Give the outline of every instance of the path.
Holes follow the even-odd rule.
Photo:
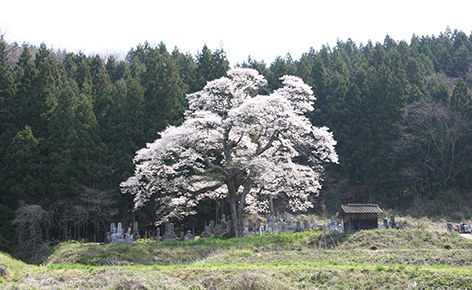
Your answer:
[[[465,238],[472,240],[472,234],[459,234]]]

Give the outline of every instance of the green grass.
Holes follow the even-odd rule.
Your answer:
[[[38,269],[31,274],[25,275],[17,281],[0,285],[1,289],[158,289],[314,289],[318,288],[355,289],[409,289],[415,284],[421,289],[467,289],[472,283],[471,272],[470,268],[462,268],[446,266],[408,266],[402,265],[364,264],[294,263],[282,265],[277,263],[258,263],[251,264],[164,266],[129,266],[115,267],[75,265],[65,265],[44,267],[30,266]]]
[[[406,230],[362,231],[351,235],[339,234],[328,236],[318,232],[244,237],[240,239],[229,239],[219,236],[199,239],[193,243],[173,242],[166,243],[145,241],[133,244],[84,244],[71,242],[58,245],[42,266],[28,265],[0,254],[0,267],[7,269],[0,281],[0,289],[321,289],[471,289],[472,282],[472,242],[455,233],[431,229],[408,229]]]
[[[234,260],[241,260],[236,250],[244,250],[245,255],[243,258],[249,261],[261,259],[288,259],[292,256],[294,261],[315,259],[342,260],[357,262],[382,263],[415,263],[420,264],[443,263],[449,265],[470,265],[470,259],[460,260],[469,255],[472,248],[472,241],[460,237],[457,233],[431,229],[408,229],[406,230],[383,230],[361,231],[354,234],[335,234],[327,235],[320,232],[306,232],[302,233],[260,236],[256,235],[246,237],[239,239],[229,239],[218,236],[210,238],[201,238],[194,242],[151,242],[127,244],[94,244],[64,243],[58,246],[50,257],[46,259],[47,264],[64,264],[105,265],[186,265],[196,263],[208,262],[212,259],[224,259],[230,263]],[[316,250],[316,254],[304,254],[304,252]],[[248,251],[254,254],[248,257]],[[319,248],[324,250],[318,253]],[[288,256],[282,258],[278,256]],[[264,253],[262,256],[257,254]]]

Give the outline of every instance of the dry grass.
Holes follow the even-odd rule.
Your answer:
[[[299,234],[252,236],[239,240],[218,238],[206,239],[193,243],[158,243],[110,245],[67,243],[60,245],[50,257],[47,266],[28,265],[0,254],[0,289],[255,289],[447,289],[466,289],[472,284],[472,242],[455,233],[449,233],[434,226],[428,228],[430,220],[413,220],[419,225],[405,230],[381,230],[363,231],[353,234],[334,234],[330,237],[320,232],[310,232]],[[318,247],[325,237],[330,244],[333,240],[337,246],[327,250]],[[443,222],[431,222],[438,225]]]

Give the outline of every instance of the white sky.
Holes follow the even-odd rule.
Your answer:
[[[426,1],[420,0],[372,1],[352,0],[348,1],[288,0],[284,1],[248,0],[229,1],[145,0],[122,1],[96,0],[69,1],[65,0],[1,0],[0,11],[0,34],[5,34],[6,41],[16,41],[39,45],[42,41],[50,48],[60,48],[68,51],[105,54],[114,53],[124,54],[137,45],[146,41],[152,44],[164,43],[171,52],[176,45],[181,52],[189,52],[194,55],[206,44],[213,51],[222,46],[232,66],[247,59],[249,55],[254,59],[270,64],[277,56],[284,56],[289,52],[295,60],[312,47],[317,51],[324,43],[334,47],[337,40],[345,41],[350,38],[358,44],[369,41],[382,42],[388,33],[394,40],[405,40],[409,42],[413,34],[420,35],[439,35],[449,25],[451,29],[463,30],[469,37],[472,30],[472,0]]]

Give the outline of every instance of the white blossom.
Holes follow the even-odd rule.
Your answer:
[[[200,91],[187,96],[189,108],[185,113],[185,122],[177,127],[169,127],[160,134],[160,138],[138,151],[134,160],[136,167],[134,175],[121,184],[122,191],[133,194],[136,208],[153,199],[157,203],[159,222],[182,217],[195,213],[195,206],[203,199],[227,199],[239,212],[231,212],[232,221],[242,219],[242,208],[247,212],[268,211],[268,195],[274,198],[286,198],[292,210],[301,211],[313,207],[309,197],[318,193],[320,189],[324,162],[338,162],[333,135],[326,127],[314,127],[304,114],[313,110],[314,95],[310,87],[297,77],[285,76],[281,78],[284,86],[269,95],[258,95],[259,88],[267,85],[266,80],[256,70],[240,68],[228,71],[228,76],[210,82]]]

